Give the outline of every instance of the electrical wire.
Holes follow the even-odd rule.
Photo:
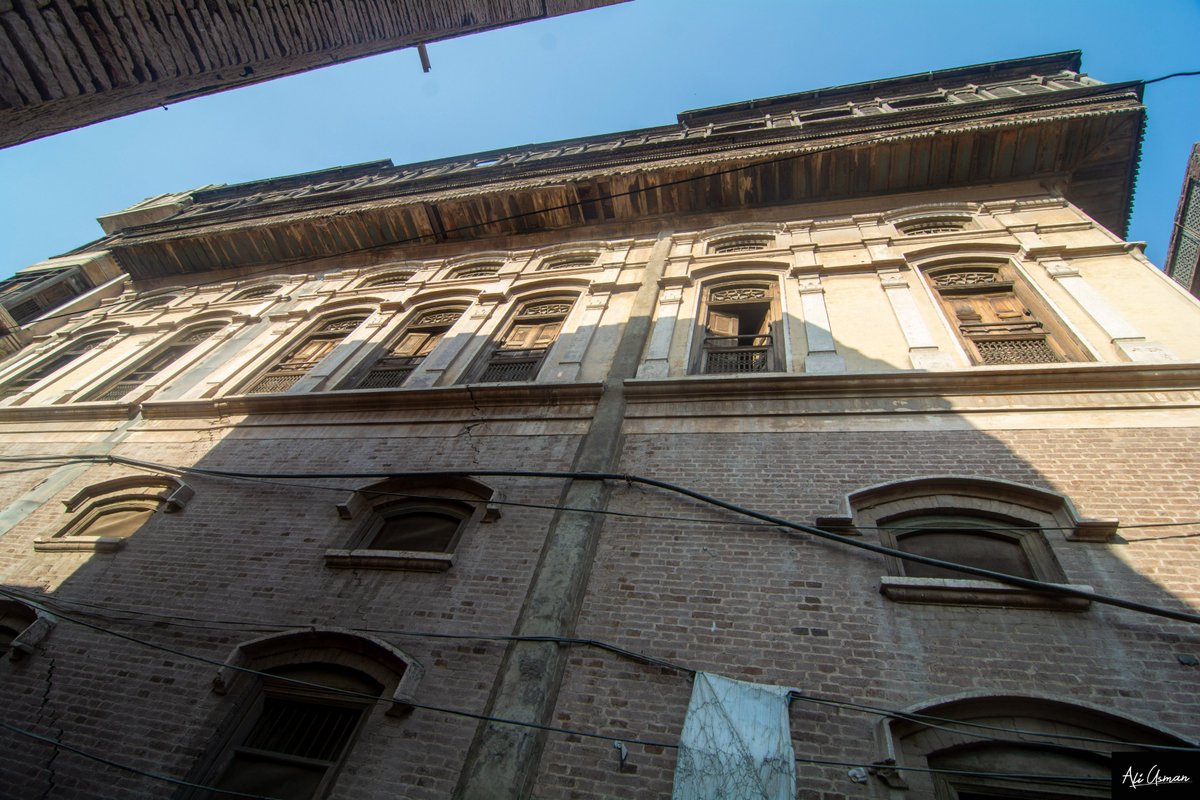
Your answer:
[[[105,628],[68,615],[58,615],[65,621],[145,647],[169,653],[185,659],[300,687],[327,692],[372,703],[393,703],[393,699],[356,691],[274,674],[192,653],[152,642]],[[668,749],[678,749],[680,744],[626,736],[618,736],[528,721],[515,720],[469,711],[407,701],[405,705],[412,708],[498,724],[509,725],[606,741],[657,747]],[[902,770],[940,774],[951,774],[999,778],[1010,780],[1039,782],[1060,781],[1075,783],[1109,782],[1107,779],[1019,773],[1007,773],[911,767],[896,767]],[[820,765],[874,768],[880,765],[811,758],[799,756],[795,761]],[[6,589],[0,588],[0,596],[15,597]]]
[[[909,561],[947,569],[1044,593],[1075,597],[1142,613],[1200,625],[1200,615],[1142,603],[1084,590],[1065,584],[1056,584],[946,561],[860,540],[750,509],[676,484],[630,473],[612,473],[564,471],[501,470],[460,470],[324,473],[247,473],[194,467],[180,467],[111,455],[80,455],[72,458],[83,462],[121,464],[151,471],[233,478],[254,481],[270,479],[305,480],[333,478],[366,479],[450,477],[529,477],[597,481],[623,481],[630,485],[640,484],[671,492],[791,531],[805,533],[856,548]]]
[[[46,736],[0,721],[0,727],[21,736],[51,744],[59,748],[97,762],[142,776],[184,787],[201,790],[231,797],[251,798],[255,800],[280,800],[272,796],[239,792],[191,782],[121,763],[108,758],[74,746],[66,744],[56,739]]]
[[[795,691],[788,694],[795,700],[837,706],[898,719],[914,721],[927,726],[1003,743],[1026,744],[1028,740],[1009,740],[946,727],[935,722],[1034,737],[1047,737],[1057,740],[1065,739],[1123,747],[1136,747],[1153,750],[1199,752],[1200,747],[1174,746],[996,726],[917,712],[911,712],[859,703],[819,697]],[[646,665],[664,668],[686,674],[694,674],[700,670],[591,638],[553,636],[529,636],[506,634],[470,634],[402,630],[381,628],[353,628],[353,632],[412,638],[512,642],[550,642],[558,644],[591,646]],[[126,609],[42,595],[33,595],[9,588],[9,594],[24,601],[49,606],[53,611],[55,606],[68,605],[97,608],[167,621],[176,627],[191,627],[177,624],[179,620],[223,623],[222,627],[205,629],[229,630],[229,626],[254,626],[236,628],[256,632],[272,630],[279,631],[312,626],[307,624],[255,621],[227,621],[143,612],[136,609]],[[92,614],[112,620],[103,614]]]
[[[1185,71],[1170,74],[1141,82],[1143,86],[1147,86],[1156,83],[1179,77],[1194,76],[1200,75],[1200,71]]]
[[[720,521],[712,518],[643,513],[593,508],[492,499],[466,498],[459,497],[455,500],[470,504],[502,506],[582,513],[670,522],[702,523],[713,524]],[[243,476],[233,480],[296,489],[306,489],[428,501],[446,500],[445,496],[386,491],[356,487],[297,482],[296,480],[277,480],[266,477]],[[1074,531],[1074,526],[1025,525],[1014,523],[1001,528],[989,528],[985,526],[972,526],[973,531],[1001,533],[1017,530],[1050,531]],[[1115,529],[1123,530],[1200,526],[1199,519],[1189,521],[1119,524]],[[0,456],[0,463],[9,461],[20,462],[26,459],[41,461],[56,458],[66,463],[58,463],[42,468],[56,468],[77,461],[77,456],[49,456]],[[739,522],[726,521],[720,524],[757,528],[775,528],[780,526],[774,523],[757,521]],[[875,526],[855,524],[855,530],[897,530],[891,526]],[[1130,539],[1130,544],[1157,539]],[[103,461],[105,456],[95,456]],[[173,469],[163,465],[162,469]],[[213,479],[221,476],[212,474]]]
[[[1043,593],[1073,597],[1151,615],[1200,625],[1200,615],[1147,604],[1077,588],[1069,585],[1051,583],[930,557],[860,540],[758,511],[670,482],[629,473],[547,470],[443,470],[325,473],[279,473],[263,474],[167,465],[111,455],[79,456],[83,460],[118,464],[156,471],[258,480],[262,478],[305,480],[336,478],[367,479],[453,477],[528,477],[561,480],[610,481],[649,486],[683,496],[791,531],[807,534],[862,550],[975,576]]]

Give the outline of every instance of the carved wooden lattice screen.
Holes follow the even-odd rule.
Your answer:
[[[532,381],[547,352],[559,335],[562,325],[573,304],[573,298],[556,298],[528,303],[522,307],[503,340],[493,351],[489,360],[477,380],[482,382]]]
[[[338,318],[327,322],[296,346],[280,361],[250,386],[246,391],[250,394],[283,392],[295,385],[304,375],[314,367],[366,319],[366,315]]]
[[[362,389],[399,387],[433,350],[463,313],[464,307],[453,307],[434,310],[421,315],[404,333],[388,352],[373,365],[368,373],[352,388]]]
[[[949,317],[953,321],[972,360],[981,365],[1033,364],[1085,360],[1082,349],[1060,325],[1054,315],[1006,267],[989,265],[971,265],[931,270],[928,275]]]
[[[110,336],[106,335],[87,338],[68,346],[57,354],[47,359],[0,388],[0,399],[6,398],[22,392],[78,358],[107,340]]]
[[[223,326],[218,325],[199,329],[188,334],[126,372],[115,382],[110,384],[101,392],[88,396],[86,400],[105,401],[118,400],[141,385],[185,355],[199,344],[207,339]]]

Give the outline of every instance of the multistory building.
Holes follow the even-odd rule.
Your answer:
[[[1200,304],[1124,239],[1144,118],[1139,83],[1104,84],[1083,74],[1076,52],[965,67],[685,112],[671,125],[403,166],[380,162],[163,196],[110,216],[88,257],[111,258],[131,277],[127,291],[67,320],[0,365],[0,585],[3,638],[0,786],[24,797],[206,797],[477,798],[745,797],[855,798],[1107,797],[1114,750],[1172,758],[1197,744],[1200,391]],[[712,722],[706,691],[727,698],[727,723]],[[760,713],[787,729],[739,724]]]

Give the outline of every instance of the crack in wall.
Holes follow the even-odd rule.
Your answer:
[[[57,727],[58,721],[58,715],[52,711],[50,694],[53,690],[55,659],[51,657],[48,661],[45,689],[42,696],[37,717],[39,724],[44,716],[48,715],[52,718],[48,727],[56,740],[60,740],[63,734],[63,728]],[[48,779],[46,788],[40,796],[38,800],[46,800],[54,791],[56,787],[56,781],[55,762],[60,752],[60,748],[56,744],[44,768],[48,774]]]

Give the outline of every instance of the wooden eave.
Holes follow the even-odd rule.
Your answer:
[[[1089,88],[1008,102],[897,114],[808,129],[777,129],[593,155],[551,159],[538,167],[448,178],[416,185],[392,184],[339,197],[303,198],[163,222],[123,231],[104,242],[134,279],[152,279],[231,269],[276,266],[379,248],[492,238],[587,225],[636,222],[649,218],[815,202],[1045,178],[1062,180],[1067,198],[1115,233],[1125,234],[1145,112],[1131,85]]]

